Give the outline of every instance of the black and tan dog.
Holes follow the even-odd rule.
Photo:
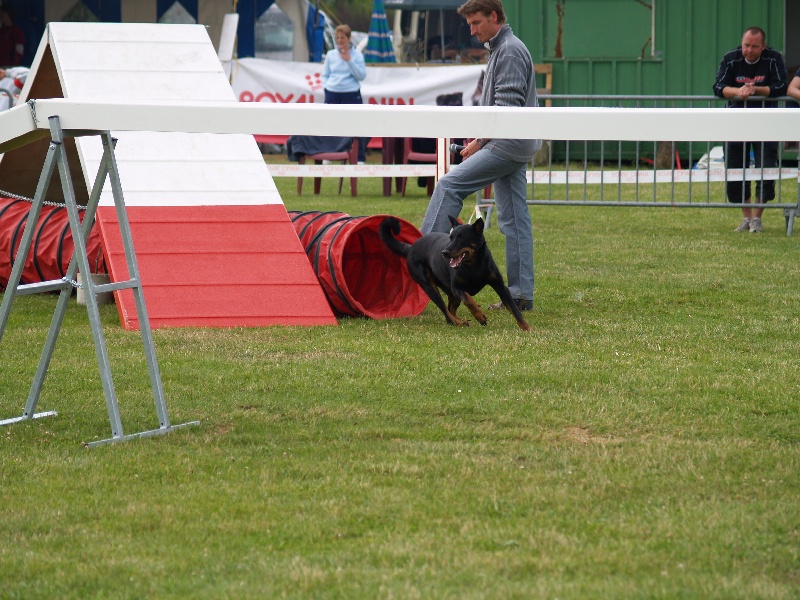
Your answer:
[[[487,285],[494,289],[504,305],[514,316],[520,328],[526,331],[531,329],[513,299],[485,241],[483,220],[479,218],[473,225],[461,224],[451,216],[452,229],[449,235],[442,233],[430,233],[420,238],[412,245],[400,241],[394,236],[400,233],[400,222],[391,216],[381,222],[379,229],[380,236],[385,245],[396,254],[406,257],[410,274],[444,314],[448,322],[453,325],[469,325],[468,321],[460,319],[456,312],[462,301],[479,323],[483,325],[487,323],[486,315],[472,297]],[[448,305],[444,303],[442,296],[437,288],[441,288],[448,297]]]

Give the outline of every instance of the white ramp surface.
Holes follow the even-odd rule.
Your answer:
[[[63,97],[73,100],[136,101],[237,101],[204,26],[197,25],[126,24],[108,23],[51,23],[46,34],[62,86]],[[176,190],[181,190],[187,197],[196,192],[197,204],[251,204],[282,203],[252,135],[213,135],[143,132],[114,132],[119,141],[116,152],[127,203],[138,205],[169,205]],[[92,183],[102,152],[100,141],[94,138],[77,139],[78,150],[88,185]],[[110,203],[110,187],[106,186],[101,203]],[[220,186],[225,186],[225,195],[208,193]],[[208,184],[212,179],[218,183],[213,189]]]
[[[251,135],[112,131],[117,141],[115,153],[152,326],[255,326],[277,324],[335,324],[336,321],[301,246],[258,147]],[[237,102],[205,27],[197,25],[90,23],[50,23],[42,40],[20,100],[62,97],[71,100],[122,101]],[[7,152],[0,163],[0,188],[32,196],[49,140],[45,139]],[[102,145],[97,135],[69,140],[68,151],[77,201],[87,200],[102,157]],[[128,278],[123,249],[119,238],[110,182],[105,184],[97,217],[112,281]],[[123,290],[115,295],[124,328],[138,328],[132,292]],[[59,200],[60,182],[54,177],[47,199]]]

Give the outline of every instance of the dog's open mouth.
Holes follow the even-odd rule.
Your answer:
[[[458,256],[450,259],[449,264],[451,268],[457,268],[461,263],[467,255],[466,251]]]

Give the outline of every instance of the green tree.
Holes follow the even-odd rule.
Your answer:
[[[372,10],[373,0],[319,0],[319,6],[323,10],[333,19],[336,24],[345,23],[349,25],[353,30],[367,32],[369,27]],[[317,0],[309,0],[314,3]]]

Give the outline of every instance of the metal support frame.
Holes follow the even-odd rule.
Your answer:
[[[180,427],[200,424],[196,421],[175,425],[170,424],[142,287],[114,151],[116,141],[109,132],[79,131],[72,135],[100,135],[103,146],[103,155],[82,223],[75,196],[63,141],[65,133],[61,128],[58,115],[49,118],[51,139],[24,232],[0,308],[0,342],[6,327],[11,307],[16,296],[61,290],[51,324],[22,416],[0,421],[0,426],[58,414],[54,411],[36,413],[36,408],[47,371],[62,324],[78,271],[85,273],[83,287],[110,424],[112,438],[90,442],[85,446],[93,446],[136,438],[161,435]],[[133,291],[144,349],[159,425],[158,429],[131,434],[124,434],[97,302],[97,294],[126,289]],[[74,244],[74,251],[64,279],[20,285],[23,268],[31,247],[35,228],[42,210],[45,195],[56,167],[58,168]],[[96,285],[90,276],[91,268],[86,248],[86,241],[93,223],[106,177],[109,177],[120,229],[130,280]]]

